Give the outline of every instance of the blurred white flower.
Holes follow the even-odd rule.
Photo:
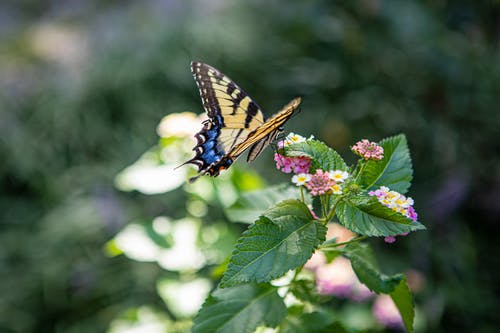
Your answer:
[[[79,73],[82,65],[89,53],[87,38],[83,32],[73,27],[65,26],[61,24],[53,24],[46,23],[35,26],[31,31],[29,37],[29,44],[35,54],[40,57],[46,60],[53,61],[71,70],[76,70],[75,73]]]
[[[117,188],[123,191],[129,191],[136,190],[146,194],[155,194],[168,192],[184,184],[187,176],[187,168],[176,168],[180,163],[173,160],[171,164],[159,164],[156,154],[152,153],[145,153],[137,162],[126,168],[117,175],[115,179],[115,183]]]
[[[164,314],[146,306],[135,309],[128,309],[122,317],[114,319],[111,323],[107,333],[162,333],[170,331],[170,322]],[[129,315],[134,310],[134,316]]]
[[[157,231],[160,227],[162,234],[167,231],[174,243],[168,248],[162,247],[157,244],[151,239],[144,226],[139,224],[131,224],[126,226],[114,239],[114,245],[128,257],[134,260],[141,261],[152,262],[156,261],[158,265],[167,270],[174,271],[190,271],[200,269],[206,262],[206,258],[198,247],[197,244],[200,226],[199,222],[195,220],[187,218],[172,222],[166,218],[156,218],[153,222],[153,228]]]
[[[156,261],[161,248],[153,242],[141,225],[135,224],[129,224],[114,238],[115,245],[128,257],[134,260],[146,262]]]
[[[157,287],[158,293],[167,305],[169,310],[177,317],[190,317],[197,313],[211,289],[211,282],[207,279],[200,278],[191,281],[183,282],[176,280],[169,279],[159,280]]]
[[[173,113],[168,115],[163,118],[157,128],[157,134],[161,137],[165,137],[176,136],[181,137],[190,136],[194,136],[202,127],[201,123],[202,123],[203,118],[206,118],[206,115],[199,116],[194,113],[190,112],[183,112],[181,113]]]
[[[171,248],[162,250],[157,259],[158,264],[165,269],[174,271],[193,270],[201,268],[206,262],[205,258],[197,245],[197,240],[200,227],[198,223],[191,219],[186,218],[178,221],[172,225],[172,230],[171,235],[174,240],[174,244]]]

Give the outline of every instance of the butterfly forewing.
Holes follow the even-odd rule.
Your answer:
[[[231,128],[246,128],[252,130],[264,123],[264,116],[258,104],[242,89],[233,81],[216,69],[206,64],[198,62],[192,62],[191,67],[192,72],[198,86],[205,110],[211,119],[215,118],[220,115],[225,126]]]
[[[300,98],[295,98],[274,115],[262,125],[249,134],[246,140],[235,146],[229,154],[229,156],[235,159],[251,146],[262,141],[268,141],[268,144],[273,141],[280,132],[283,125],[293,114],[300,104],[301,100]],[[268,145],[264,144],[259,150],[259,146],[253,148],[248,158],[249,162],[257,157],[262,150]]]

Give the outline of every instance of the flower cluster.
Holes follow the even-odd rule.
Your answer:
[[[374,191],[370,191],[368,194],[371,196],[376,196],[379,202],[385,206],[401,214],[414,221],[417,221],[417,214],[413,207],[414,202],[411,197],[407,197],[395,191],[391,191],[388,187],[383,186],[378,189]]]
[[[309,170],[311,166],[311,159],[305,156],[289,157],[276,153],[274,157],[277,169],[278,169],[285,173],[292,173],[296,174],[292,178],[292,182],[299,186],[305,186],[313,196],[327,194],[325,193],[342,194],[342,188],[340,184],[346,180],[349,175],[346,171],[338,170],[334,170],[326,171],[317,169],[314,174],[310,174]],[[304,142],[313,138],[306,139],[306,138],[294,133],[290,133],[283,141],[278,142],[278,148],[284,148],[291,144]]]
[[[278,153],[275,153],[274,158],[277,169],[278,169],[285,173],[292,173],[296,174],[292,178],[292,182],[298,186],[305,186],[313,196],[321,195],[329,193],[338,194],[342,194],[342,189],[341,184],[347,179],[349,175],[346,171],[336,170],[325,171],[320,169],[317,169],[314,174],[310,174],[309,170],[311,166],[311,159],[305,156],[289,157],[284,156]],[[312,136],[308,139],[295,133],[291,133],[282,141],[278,142],[278,148],[284,148],[292,144],[304,142],[313,138]]]
[[[293,173],[295,174],[308,173],[311,165],[311,159],[305,156],[289,157],[283,155],[278,153],[274,153],[274,159],[276,163],[276,168],[281,171],[285,173]],[[304,142],[307,140],[306,138],[294,133],[290,133],[283,141],[278,141],[278,148],[282,149],[283,148],[291,144]]]
[[[371,196],[376,196],[379,202],[385,206],[395,211],[416,222],[418,217],[418,216],[413,206],[414,202],[411,197],[407,197],[395,191],[391,191],[388,187],[383,186],[378,189],[374,191],[370,191],[368,194]],[[396,241],[395,236],[388,236],[384,238],[384,241],[388,243],[392,243]],[[407,232],[400,235],[406,236]]]
[[[349,175],[347,172],[339,170],[332,170],[328,172],[319,169],[318,168],[314,174],[302,173],[296,175],[292,177],[292,182],[298,186],[304,186],[310,191],[313,196],[327,194],[325,193],[341,194],[342,190],[341,183],[345,181]]]
[[[353,152],[362,157],[366,160],[375,160],[377,161],[383,159],[384,149],[375,142],[371,142],[366,139],[357,142],[351,149]]]
[[[294,174],[307,173],[311,165],[311,159],[307,157],[303,156],[293,157],[287,157],[277,153],[274,154],[274,159],[276,163],[276,168],[280,170],[285,173],[296,173]]]
[[[319,169],[317,169],[315,174],[310,175],[309,181],[305,183],[306,188],[310,191],[313,196],[320,195],[324,194],[331,190],[333,186],[337,185],[335,181],[331,179],[328,172],[325,172]]]

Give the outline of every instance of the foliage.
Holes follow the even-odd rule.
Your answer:
[[[191,285],[210,286],[221,277],[238,236],[247,227],[227,220],[251,223],[265,210],[284,198],[298,197],[297,187],[280,197],[277,193],[250,211],[229,214],[226,207],[244,209],[246,192],[282,181],[282,176],[269,171],[269,151],[247,169],[241,160],[223,178],[212,181],[202,179],[192,187],[165,182],[167,170],[156,167],[184,159],[162,151],[167,141],[148,151],[157,138],[153,130],[163,115],[186,110],[203,111],[188,68],[192,59],[213,64],[235,79],[258,101],[268,116],[296,94],[303,97],[302,111],[287,123],[287,129],[311,133],[349,159],[346,147],[360,137],[380,138],[397,133],[406,132],[414,166],[412,195],[430,232],[417,233],[390,246],[374,241],[370,242],[384,268],[405,271],[417,306],[415,325],[419,332],[465,331],[492,332],[499,327],[496,266],[498,215],[498,134],[497,115],[500,75],[498,56],[497,2],[356,1],[352,2],[242,2],[234,3],[190,1],[120,2],[51,2],[6,0],[1,2],[0,117],[1,194],[0,199],[0,332],[121,332],[132,327],[159,328],[174,332],[188,331],[192,321],[188,305],[174,310],[172,289],[189,294]],[[351,306],[338,297],[325,301],[337,310],[338,315],[326,314],[338,331],[338,316],[349,322],[349,331],[376,330],[368,305]],[[154,175],[148,191],[114,176],[148,150],[142,164],[133,170],[136,176]],[[283,328],[308,330],[319,310],[306,315],[290,310]],[[172,258],[186,249],[192,256],[181,271],[172,268],[159,254]],[[169,228],[180,236],[188,229],[188,247],[178,245]],[[134,241],[116,244],[115,234],[123,232]],[[306,276],[299,276],[304,285],[310,284]],[[342,258],[330,250],[329,257]],[[180,282],[175,287],[163,281]],[[174,190],[165,193],[167,184]]]
[[[286,314],[286,307],[282,300],[277,293],[277,288],[248,284],[241,286],[216,290],[208,298],[199,314],[194,320],[193,333],[200,332],[219,332],[223,333],[238,332],[245,332],[249,333],[254,332],[257,327],[263,325],[271,327],[275,327],[282,321]]]
[[[238,291],[237,286],[250,287],[249,283],[267,283],[267,288],[272,289],[272,281],[283,276],[290,270],[295,270],[294,276],[287,285],[285,295],[291,290],[301,290],[300,295],[311,295],[313,286],[296,281],[306,262],[317,248],[327,252],[338,252],[350,260],[352,267],[360,282],[377,294],[383,293],[391,296],[401,315],[401,322],[410,333],[414,331],[414,304],[403,274],[388,276],[379,271],[372,250],[365,244],[357,244],[368,236],[388,236],[407,233],[411,231],[425,229],[423,225],[402,213],[414,203],[410,199],[387,190],[383,186],[403,184],[413,172],[406,143],[398,149],[398,142],[407,142],[402,135],[380,141],[385,156],[368,159],[361,158],[356,166],[348,169],[355,170],[351,176],[346,172],[347,168],[340,155],[317,140],[307,140],[295,134],[291,135],[298,143],[286,138],[277,156],[284,158],[306,157],[311,159],[310,168],[316,172],[304,178],[304,183],[297,181],[295,176],[291,178],[301,189],[301,200],[285,200],[266,210],[262,214],[239,239],[217,291],[213,295],[229,287],[232,298],[226,298],[222,305],[216,307],[211,295],[195,320],[194,331],[227,332],[229,327],[240,332],[245,326],[234,326],[234,318],[228,310],[233,308],[225,303],[245,299],[253,308],[249,313],[234,309],[238,315],[237,324],[249,323],[249,333],[259,326],[275,327],[281,325],[277,332],[288,332],[296,319],[283,315],[272,316],[276,321],[271,323],[264,317],[256,318],[254,312],[262,314],[269,313],[268,302],[261,303],[245,297],[246,290]],[[336,214],[336,209],[342,212],[338,217],[342,224],[359,235],[346,242],[338,242],[336,238],[325,242],[326,226]],[[315,191],[308,185],[316,181],[315,186],[319,186],[314,177],[322,169],[329,170],[329,176],[334,182],[326,181],[328,188],[321,192]],[[321,218],[314,217],[312,211],[307,207],[302,185],[310,191],[310,195],[319,197]],[[306,303],[297,302],[298,307],[310,304],[315,308],[322,309],[319,300],[307,297]],[[390,209],[380,199],[382,191],[385,199],[387,193],[392,193]],[[382,190],[371,192],[374,183],[378,183]],[[304,309],[293,311],[303,316],[310,312]],[[334,190],[337,185],[342,187],[342,191]],[[286,162],[277,165],[280,169]],[[369,178],[376,180],[366,183]],[[409,187],[400,185],[404,190]],[[332,321],[327,320],[325,327]],[[265,196],[270,191],[264,191]]]
[[[290,270],[303,265],[309,259],[313,252],[324,240],[326,229],[324,225],[315,221],[308,209],[303,203],[297,200],[283,201],[261,214],[262,215],[240,238],[232,255],[226,272],[220,283],[222,288],[247,282],[267,282],[273,279],[280,277]]]
[[[384,157],[379,163],[372,160],[368,161],[359,183],[369,190],[373,190],[381,186],[387,186],[393,190],[404,194],[410,186],[413,171],[411,166],[411,162],[405,135],[400,135],[380,141],[380,145],[384,150]]]

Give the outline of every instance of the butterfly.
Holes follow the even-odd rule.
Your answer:
[[[217,176],[223,170],[229,168],[242,153],[249,149],[247,163],[255,160],[266,146],[272,143],[283,130],[282,126],[293,114],[297,109],[301,101],[300,97],[295,98],[286,105],[277,113],[267,120],[258,104],[242,89],[233,81],[218,70],[204,63],[198,62],[191,62],[191,70],[198,87],[205,111],[209,118],[202,123],[203,127],[195,136],[197,143],[193,149],[196,153],[194,157],[183,164],[195,164],[198,168],[198,175],[190,179],[192,183],[202,175]]]

